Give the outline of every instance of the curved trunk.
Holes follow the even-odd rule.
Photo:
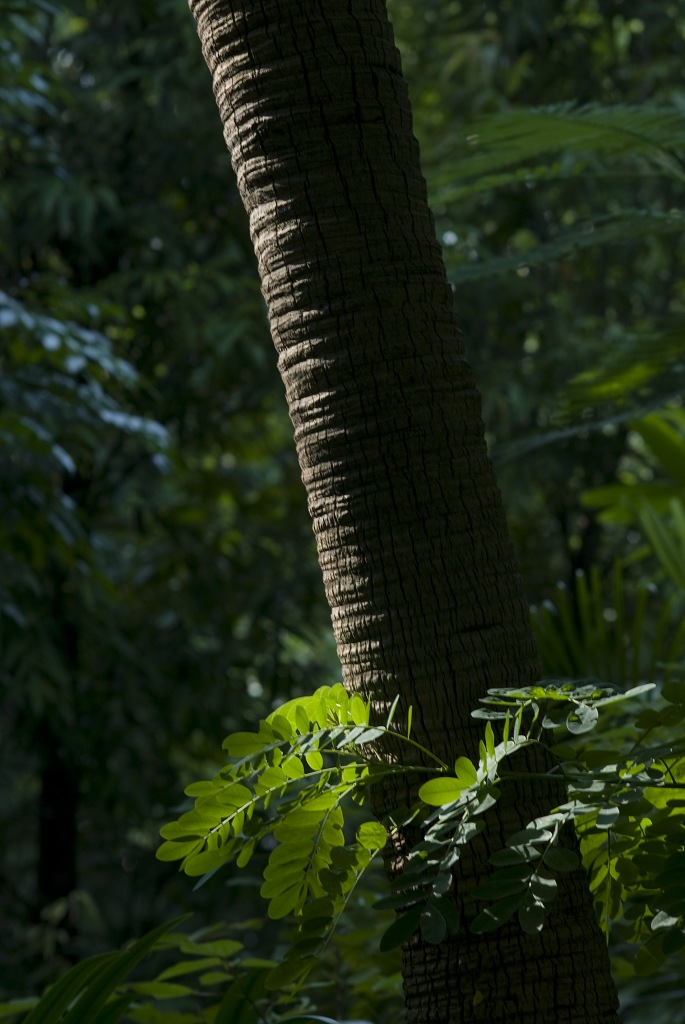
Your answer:
[[[539,677],[539,667],[497,487],[484,445],[479,399],[455,324],[452,302],[421,175],[408,98],[382,0],[191,0],[251,230],[289,407],[346,685],[371,696],[381,714],[399,692],[403,709],[414,705],[414,737],[446,760],[475,749],[480,732],[469,713],[488,686],[527,685]],[[404,953],[408,1021],[435,1024],[460,1021],[606,1023],[617,1020],[606,952],[582,873],[568,877],[556,912],[541,936],[524,936],[516,926],[480,937],[464,934],[436,949],[413,939]],[[515,819],[525,822],[540,812],[527,793],[517,793]],[[470,877],[484,868],[475,863],[464,869]]]

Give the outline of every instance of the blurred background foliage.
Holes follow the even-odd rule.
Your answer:
[[[2,985],[22,984],[91,948],[94,940],[109,945],[147,928],[192,899],[189,891],[153,860],[160,824],[199,765],[214,760],[223,734],[268,712],[272,702],[338,673],[284,401],[267,330],[250,242],[190,15],[182,2],[136,3],[12,4],[2,42],[2,105],[0,109],[0,501],[0,666],[2,689],[2,920]],[[207,895],[226,914],[236,894]]]
[[[339,674],[289,424],[263,309],[251,246],[194,27],[183,0],[5,0],[0,57],[0,910],[0,991],[8,997],[36,990],[73,962],[191,908],[207,924],[254,915],[254,890],[246,880],[191,891],[173,868],[154,861],[158,830],[189,780],[214,772],[224,734],[250,726],[277,701],[333,680]],[[660,666],[682,664],[682,614],[685,585],[685,425],[680,398],[685,380],[685,251],[682,228],[685,175],[685,7],[660,0],[535,0],[461,3],[454,0],[391,0],[389,5],[410,88],[426,176],[466,346],[483,394],[484,416],[548,674],[598,674],[618,684],[659,676]],[[387,1019],[398,998],[392,975],[371,952],[369,926],[353,921],[320,985],[335,989],[335,1012]],[[661,1012],[624,966],[627,1021]],[[247,947],[269,953],[278,936],[253,924],[240,936]],[[340,980],[364,973],[368,982],[341,990]],[[684,989],[685,973],[675,967],[670,992]],[[664,998],[663,1019],[675,1023],[673,1001]]]

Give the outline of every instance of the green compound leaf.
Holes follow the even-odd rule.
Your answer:
[[[297,705],[295,708],[295,715],[294,713],[296,728],[303,735],[309,732],[311,728],[310,721],[310,717],[303,706]]]
[[[665,689],[671,704],[643,711],[631,721],[649,737],[649,744],[632,736],[613,750],[610,731],[603,733],[602,749],[583,750],[583,736],[595,726],[599,708],[642,693],[649,687],[639,686],[620,694],[593,678],[579,681],[545,680],[530,688],[490,690],[483,702],[503,711],[505,726],[499,744],[490,725],[485,727],[478,766],[465,756],[456,758],[453,775],[436,775],[419,788],[420,803],[388,817],[386,824],[370,821],[357,826],[354,842],[345,844],[343,801],[349,797],[360,802],[375,779],[408,769],[381,759],[372,746],[387,730],[368,725],[369,706],[337,685],[289,702],[260,724],[259,732],[228,737],[226,747],[237,758],[214,779],[187,788],[196,806],[163,828],[159,859],[181,861],[182,870],[205,880],[231,859],[243,867],[267,837],[277,840],[263,873],[262,896],[269,901],[270,919],[296,918],[285,960],[269,978],[272,986],[301,981],[319,956],[364,871],[388,839],[387,823],[395,829],[410,825],[420,831],[419,841],[408,852],[403,873],[392,882],[390,895],[376,902],[380,908],[404,910],[382,938],[384,951],[402,943],[419,929],[425,942],[438,943],[459,929],[459,911],[450,897],[453,869],[467,843],[486,827],[483,813],[499,799],[499,783],[517,776],[501,767],[515,749],[538,742],[543,728],[567,725],[573,739],[552,748],[557,764],[550,771],[527,775],[533,785],[555,774],[569,798],[513,835],[489,859],[495,870],[472,893],[487,904],[471,923],[474,932],[489,932],[517,915],[521,929],[534,935],[542,929],[557,896],[557,875],[579,867],[578,854],[559,843],[562,828],[573,821],[582,837],[583,856],[602,921],[608,923],[625,909],[625,926],[648,950],[641,955],[641,970],[685,946],[685,932],[679,925],[685,904],[685,855],[682,838],[685,815],[685,744],[672,738],[685,712],[681,688]],[[395,741],[415,744],[400,733],[393,733]]]
[[[346,873],[332,869],[323,868],[319,873],[318,878],[319,883],[325,891],[333,895],[342,895],[345,887]]]
[[[479,708],[471,711],[471,717],[482,720],[491,721],[506,720],[507,716],[507,712],[499,712],[492,710]]]
[[[647,977],[655,974],[662,968],[664,960],[664,955],[660,938],[651,940],[641,947],[636,954],[633,963],[633,968],[637,977]]]
[[[182,859],[196,851],[199,852],[201,848],[201,840],[198,838],[194,838],[185,842],[175,841],[169,841],[162,844],[156,851],[156,858],[161,861],[166,862]]]
[[[247,865],[254,854],[257,844],[254,838],[248,841],[242,848],[236,859],[236,865],[241,868]]]
[[[305,769],[301,759],[291,754],[282,761],[280,767],[281,769],[289,779],[299,779],[303,777],[305,773]]]
[[[280,709],[276,709],[269,717],[268,724],[277,738],[283,740],[292,740],[294,731],[288,718],[280,713]],[[260,727],[261,734],[263,727]]]
[[[367,725],[369,720],[369,705],[365,703],[359,695],[354,694],[350,700],[349,709],[350,716],[356,725]]]
[[[506,847],[519,847],[542,842],[548,842],[553,838],[553,834],[549,829],[529,827],[515,833],[506,840]]]
[[[651,930],[654,931],[665,928],[672,928],[678,924],[680,918],[669,915],[664,911],[660,911],[655,915],[650,924]]]
[[[157,980],[164,981],[180,976],[205,970],[221,965],[221,960],[215,956],[213,957],[199,957],[192,960],[184,960],[176,963],[159,974]]]
[[[668,702],[674,705],[681,706],[685,705],[685,682],[673,682],[665,683],[661,689],[661,696]]]
[[[664,936],[662,943],[662,951],[665,956],[679,952],[685,947],[685,933],[681,930],[672,930]]]
[[[271,920],[279,920],[293,913],[302,906],[306,894],[306,890],[302,879],[299,877],[287,888],[271,899],[268,908],[268,915]],[[262,889],[261,895],[265,895]]]
[[[305,759],[309,768],[313,771],[316,772],[320,771],[323,767],[323,757],[319,751],[312,751],[305,754]]]
[[[458,933],[460,925],[460,912],[458,907],[449,896],[443,896],[436,898],[430,898],[428,906],[435,906],[440,912],[446,923],[447,927],[448,933],[453,935]]]
[[[503,867],[521,865],[528,865],[528,858],[524,849],[520,847],[511,848],[505,847],[491,855],[489,859],[490,863],[497,867]]]
[[[266,988],[273,991],[285,988],[303,979],[316,963],[315,958],[310,956],[306,959],[286,959],[269,973],[265,982]]]
[[[620,808],[615,806],[609,806],[601,809],[598,813],[595,820],[595,827],[599,829],[610,829],[615,825],[620,814]]]
[[[142,995],[161,1000],[181,997],[191,995],[193,991],[189,986],[175,983],[157,980],[146,982],[135,982],[131,987],[133,992],[139,995]]]
[[[556,878],[536,872],[530,877],[530,891],[533,897],[547,906],[554,902],[557,896],[558,886]]]
[[[217,786],[215,781],[200,781],[189,785],[184,789],[184,793],[189,796],[200,797],[213,795],[216,792]]]
[[[408,909],[416,904],[425,902],[425,891],[416,891],[414,894],[405,892],[398,893],[378,900],[373,903],[374,908],[380,910],[391,910]]]

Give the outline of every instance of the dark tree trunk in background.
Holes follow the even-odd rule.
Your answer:
[[[72,734],[68,745],[63,741],[68,726],[54,710],[52,716],[46,713],[39,721],[36,728],[35,741],[40,760],[40,784],[38,826],[37,908],[39,914],[44,906],[69,895],[78,886],[78,815],[80,796],[78,770],[74,760],[74,753],[78,748],[78,736]],[[78,628],[68,608],[65,587],[69,579],[60,568],[54,568],[52,575],[53,588],[52,619],[55,625],[55,650],[59,652],[61,668],[72,684],[75,697],[80,660]]]
[[[462,752],[474,752],[481,731],[469,714],[488,686],[528,685],[541,675],[499,495],[484,444],[479,398],[455,325],[452,302],[421,175],[408,98],[382,0],[191,0],[251,230],[297,444],[346,686],[371,696],[380,715],[399,692],[402,712],[414,705],[414,737],[449,762]],[[515,924],[481,937],[464,933],[437,948],[414,939],[405,950],[404,972],[408,1022],[418,1024],[486,1021],[490,1024],[606,1024],[617,1020],[606,952],[582,872],[561,878],[559,905],[541,936],[525,936]],[[527,791],[519,792],[512,820],[525,822],[542,811]],[[460,891],[467,890],[485,869],[482,852],[461,868]]]
[[[79,797],[78,780],[59,740],[48,721],[44,719],[37,730],[37,740],[42,760],[40,779],[41,783],[39,802],[39,829],[38,842],[39,850],[37,879],[39,908],[69,894],[77,888],[77,816]]]

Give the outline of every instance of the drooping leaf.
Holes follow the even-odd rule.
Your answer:
[[[380,951],[386,952],[400,945],[412,936],[420,925],[423,912],[422,907],[415,907],[398,917],[388,928],[381,939],[380,944]]]
[[[420,930],[422,935],[426,942],[434,945],[438,945],[443,941],[447,934],[448,929],[446,921],[439,909],[434,905],[428,904],[421,914],[420,921]]]
[[[503,923],[513,917],[521,905],[524,896],[523,892],[512,895],[506,898],[493,903],[475,917],[470,926],[470,930],[476,934],[493,931],[500,927]]]
[[[518,916],[519,922],[523,931],[529,934],[534,934],[540,932],[544,925],[548,912],[544,904],[539,900],[532,898],[524,901],[518,912]]]
[[[556,846],[552,846],[544,852],[543,857],[544,863],[552,870],[564,873],[573,871],[577,869],[580,862],[577,854],[572,850]]]

